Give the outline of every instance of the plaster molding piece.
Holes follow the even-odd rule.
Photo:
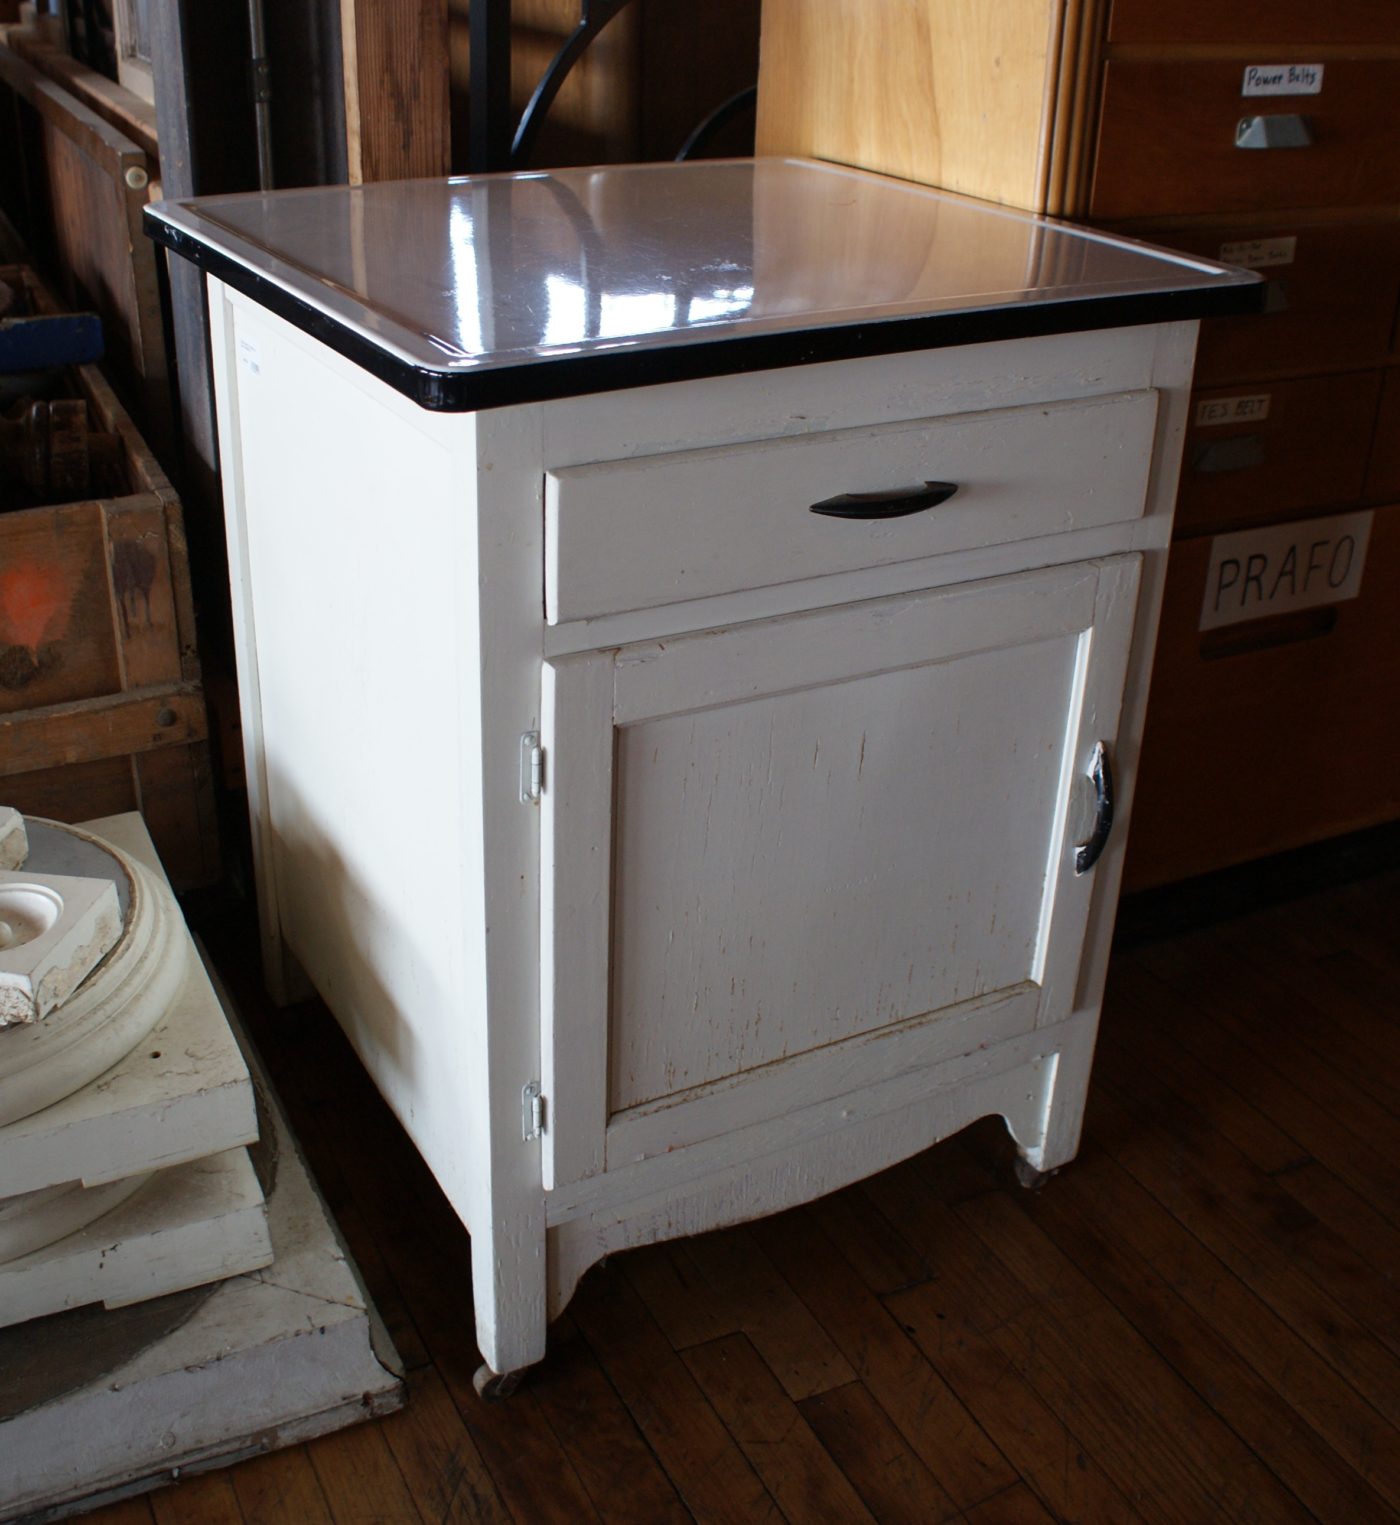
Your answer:
[[[28,851],[28,839],[23,816],[12,807],[0,805],[0,871],[16,870],[24,864]]]
[[[0,1265],[42,1249],[75,1232],[114,1209],[138,1190],[150,1177],[148,1172],[87,1189],[75,1181],[0,1200]]]
[[[0,1413],[0,1519],[74,1512],[243,1456],[303,1441],[402,1406],[402,1368],[300,1156],[273,1094],[267,1090],[267,1129],[278,1164],[266,1211],[277,1259],[270,1269],[222,1282],[171,1333],[144,1347],[116,1369],[95,1360],[89,1380],[33,1407]],[[21,1327],[12,1333],[11,1359],[42,1362],[54,1335],[47,1323]],[[95,828],[117,840],[116,822]],[[119,1311],[103,1317],[120,1321],[132,1316]]]
[[[0,871],[0,1026],[36,1022],[63,1004],[116,944],[123,930],[115,884],[111,880]]]
[[[273,1258],[263,1195],[245,1149],[239,1149],[154,1174],[142,1189],[89,1225],[49,1245],[0,1265],[0,1328],[95,1302],[114,1308],[268,1267]]]
[[[257,1110],[249,1071],[201,963],[193,956],[183,963],[184,977],[161,1018],[131,1050],[93,1080],[48,1106],[0,1127],[0,1198],[80,1180],[87,1187],[253,1143],[258,1136]],[[35,1030],[16,1027],[0,1035],[0,1051]]]
[[[129,894],[125,933],[105,961],[62,1007],[42,1021],[0,1027],[0,1126],[52,1105],[100,1076],[135,1047],[166,1012],[184,980],[193,951],[185,925],[138,814],[133,813],[92,823],[102,829],[102,836],[73,826],[31,822],[97,847],[112,861]],[[31,858],[38,858],[38,832],[31,832]]]

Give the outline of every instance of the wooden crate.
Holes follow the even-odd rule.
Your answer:
[[[141,228],[141,216],[159,165],[147,150],[8,45],[0,46],[0,204],[29,246],[35,263],[53,277],[54,288],[72,310],[92,310],[102,316],[106,349],[104,363],[156,449],[168,456],[175,438],[156,250]]]
[[[30,813],[70,821],[141,809],[172,881],[181,889],[211,882],[220,871],[205,710],[199,670],[183,519],[179,498],[107,382],[95,367],[74,368],[75,391],[87,400],[94,425],[119,437],[127,489],[120,496],[0,513],[0,800]],[[53,305],[28,269],[0,267],[0,280],[27,287],[38,311]]]

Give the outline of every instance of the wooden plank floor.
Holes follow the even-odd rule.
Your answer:
[[[229,926],[214,940],[321,1185],[410,1371],[405,1413],[198,1478],[90,1516],[105,1522],[561,1522],[965,1522],[980,1525],[1065,1521],[1371,1525],[1400,1515],[1400,872],[1389,871],[1218,923],[1121,948],[1114,960],[1083,1150],[1076,1163],[1036,1194],[1011,1184],[1009,1143],[995,1119],[834,1198],[753,1225],[622,1255],[590,1273],[552,1336],[549,1362],[506,1404],[487,1407],[474,1396],[468,1238],[320,1007],[276,1015],[259,1005],[247,933]]]

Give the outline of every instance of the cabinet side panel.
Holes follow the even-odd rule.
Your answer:
[[[255,700],[256,771],[262,795],[254,825],[264,844],[262,891],[273,891],[280,934],[330,1005],[380,1088],[460,1210],[465,1212],[466,1146],[461,1114],[470,1032],[471,913],[463,903],[461,858],[468,851],[461,803],[480,745],[470,730],[477,708],[458,701],[475,671],[462,614],[473,611],[476,580],[469,503],[447,444],[416,428],[374,384],[263,311],[232,303],[242,536],[235,573],[255,635],[255,685],[245,684],[245,705]]]

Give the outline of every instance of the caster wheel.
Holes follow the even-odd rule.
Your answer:
[[[489,1403],[500,1402],[511,1396],[519,1386],[525,1375],[525,1368],[501,1374],[494,1372],[489,1366],[482,1364],[473,1375],[473,1387],[482,1400]]]
[[[1028,1190],[1038,1191],[1057,1174],[1059,1170],[1040,1171],[1019,1155],[1014,1162],[1015,1175],[1019,1185]]]

